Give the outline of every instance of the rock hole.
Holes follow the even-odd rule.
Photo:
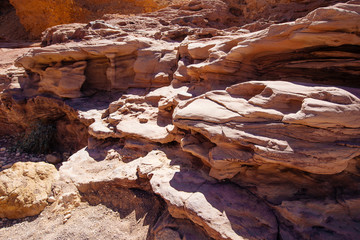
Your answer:
[[[14,8],[10,3],[8,0],[1,0],[0,3],[0,15],[5,14],[9,12],[14,10]]]
[[[81,92],[85,94],[86,95],[90,95],[97,90],[102,90],[106,91],[110,90],[111,86],[111,83],[108,78],[106,72],[110,64],[108,59],[106,58],[100,58],[96,59],[88,60],[87,65],[85,69],[85,73],[86,79],[84,83],[81,88]]]
[[[273,92],[271,88],[266,88],[261,92],[261,96],[268,98],[272,96]]]
[[[238,17],[242,15],[242,13],[241,9],[233,7],[232,6],[229,10],[230,13],[237,17]]]
[[[227,92],[231,95],[233,95],[241,97],[247,100],[263,92],[266,86],[264,84],[260,83],[240,83],[242,84],[238,84],[226,89]]]
[[[299,111],[301,109],[302,105],[302,100],[301,100],[291,99],[293,100],[289,100],[287,104],[289,108],[288,111],[288,113],[295,113]]]

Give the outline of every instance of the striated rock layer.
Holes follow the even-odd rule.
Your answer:
[[[360,86],[358,81],[360,73],[360,1],[354,1],[245,1],[213,1],[201,0],[167,7],[157,12],[125,17],[111,16],[84,24],[70,24],[57,26],[47,29],[42,40],[42,47],[34,48],[16,60],[16,66],[26,71],[11,70],[4,76],[17,84],[5,85],[1,96],[0,119],[2,126],[12,126],[19,131],[28,128],[28,123],[40,120],[56,125],[58,148],[76,151],[59,169],[60,179],[54,186],[54,213],[77,207],[81,199],[95,205],[101,203],[122,213],[134,211],[140,216],[145,216],[150,230],[145,238],[158,239],[359,239],[360,164]]]
[[[358,31],[360,19],[359,15],[360,9],[358,4],[338,4],[332,7],[320,8],[293,22],[273,25],[261,31],[251,32],[238,28],[219,30],[205,27],[209,22],[201,29],[190,26],[197,24],[197,20],[191,18],[188,26],[163,27],[160,32],[149,28],[171,24],[169,17],[174,18],[171,13],[175,14],[172,9],[160,11],[161,19],[146,15],[136,18],[137,25],[136,29],[128,29],[126,21],[118,22],[114,19],[107,22],[97,21],[84,25],[67,25],[49,30],[44,37],[44,44],[49,46],[31,51],[23,57],[17,60],[17,65],[22,66],[30,72],[30,79],[23,88],[30,95],[36,93],[51,93],[61,97],[74,98],[90,94],[91,90],[125,90],[131,87],[157,87],[169,85],[171,81],[175,87],[191,83],[196,94],[213,89],[224,88],[235,83],[256,79],[296,81],[358,87],[359,63],[358,49],[360,42]],[[212,16],[207,9],[202,9],[197,12],[202,19]],[[202,7],[202,2],[195,6]],[[191,15],[190,10],[183,10]],[[63,42],[61,45],[53,44]]]

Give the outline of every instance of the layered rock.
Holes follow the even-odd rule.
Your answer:
[[[170,214],[176,218],[187,218],[204,228],[211,237],[218,239],[240,239],[244,238],[255,239],[259,238],[276,239],[277,225],[275,217],[269,208],[260,200],[251,195],[245,190],[241,190],[233,184],[221,184],[217,183],[199,171],[192,169],[191,157],[184,154],[180,155],[169,148],[164,151],[151,151],[145,157],[136,159],[130,162],[122,161],[121,156],[123,149],[117,152],[109,150],[105,156],[106,166],[102,164],[102,158],[96,157],[95,151],[83,149],[71,157],[60,169],[62,176],[70,178],[84,195],[94,192],[101,191],[104,185],[109,186],[113,185],[132,189],[136,188],[147,190],[151,189],[167,202]],[[171,160],[166,156],[172,156]]]
[[[347,166],[349,161],[360,154],[360,149],[358,145],[360,101],[357,97],[339,88],[327,87],[307,86],[285,82],[257,82],[253,81],[230,86],[224,91],[215,91],[207,93],[178,106],[173,113],[174,125],[182,129],[191,130],[191,134],[182,139],[182,149],[202,159],[205,164],[212,167],[210,175],[219,179],[230,178],[235,175],[242,165],[254,165],[266,163],[274,163],[318,174],[334,174],[343,171]],[[204,148],[199,148],[200,143]],[[195,132],[199,137],[194,136]]]
[[[173,6],[157,12],[122,18],[111,16],[85,24],[70,24],[47,29],[41,47],[32,50],[16,61],[18,67],[27,69],[18,86],[6,87],[2,96],[1,115],[4,122],[17,126],[15,119],[42,118],[57,123],[66,120],[71,133],[76,133],[75,123],[82,127],[82,139],[89,137],[87,143],[77,145],[76,149],[88,145],[69,158],[60,169],[61,180],[55,188],[55,212],[76,207],[82,199],[92,204],[103,204],[124,214],[134,211],[141,217],[146,215],[150,228],[147,237],[157,239],[343,239],[355,239],[360,236],[358,220],[360,135],[360,92],[358,88],[359,64],[359,1],[353,1],[327,6],[333,1],[249,1],[237,9],[239,1],[210,1],[202,0]],[[252,17],[258,20],[260,16],[271,16],[268,20],[251,22]],[[41,112],[41,106],[51,109]],[[280,15],[271,15],[276,10]]]
[[[231,37],[220,37],[211,41],[201,41],[201,45],[196,41],[190,41],[179,50],[186,68],[173,78],[183,80],[187,73],[191,79],[196,79],[212,85],[222,85],[250,79],[279,80],[323,83],[358,87],[356,79],[359,74],[359,57],[356,52],[360,42],[357,32],[359,19],[359,4],[344,4],[340,3],[330,7],[318,8],[304,17],[292,22],[280,24],[275,24],[261,31],[235,34]]]
[[[0,173],[0,218],[16,219],[39,214],[48,204],[47,200],[51,193],[51,186],[59,177],[58,173],[54,166],[46,163],[34,163],[30,162],[22,163],[15,163],[10,169],[5,170]]]
[[[125,90],[130,87],[156,87],[168,85],[172,79],[172,74],[176,67],[176,61],[177,55],[174,45],[167,45],[164,49],[164,44],[160,43],[151,45],[151,39],[143,38],[134,40],[132,37],[120,37],[117,42],[106,40],[95,40],[85,43],[71,43],[63,45],[53,45],[43,49],[34,50],[30,52],[24,57],[19,60],[18,64],[30,68],[34,74],[30,77],[31,81],[27,83],[29,89],[32,89],[39,93],[50,93],[55,94],[61,97],[72,98],[80,97],[92,90]],[[50,64],[49,61],[56,62],[55,64]]]
[[[115,23],[114,19],[107,22],[97,21],[85,25],[68,26],[50,31],[44,38],[47,44],[62,42],[69,42],[62,45],[52,45],[32,51],[17,61],[17,65],[23,67],[32,73],[25,89],[32,93],[51,93],[61,97],[73,98],[88,95],[91,90],[125,90],[130,87],[155,87],[166,86],[174,79],[173,84],[183,85],[189,82],[197,86],[197,93],[222,88],[235,83],[254,79],[279,80],[323,83],[355,87],[359,69],[359,57],[356,51],[360,43],[357,31],[359,24],[359,5],[339,3],[335,6],[317,9],[306,16],[293,22],[275,25],[261,31],[250,33],[240,29],[223,30],[209,29],[197,30],[190,26],[174,29],[157,33],[152,30],[146,31],[142,29],[128,29],[119,22]],[[149,20],[150,15],[137,18],[138,25],[148,29],[152,23],[161,26],[159,18]],[[173,41],[180,37],[184,38],[193,34],[180,44]],[[202,18],[210,14],[208,9],[201,9]],[[91,39],[87,41],[77,42],[82,39]],[[161,38],[154,42],[153,37]],[[197,24],[194,19],[192,24]]]

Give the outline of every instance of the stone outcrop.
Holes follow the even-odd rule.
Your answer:
[[[20,162],[13,165],[10,169],[4,170],[0,173],[0,218],[6,218],[13,219],[36,215],[40,213],[48,204],[47,200],[51,193],[51,185],[59,178],[58,173],[54,166],[46,163],[33,163],[31,162],[21,163]]]
[[[184,85],[190,82],[203,92],[213,89],[223,88],[238,82],[255,79],[296,81],[333,84],[354,87],[358,86],[355,80],[359,73],[359,57],[356,52],[360,42],[357,32],[360,20],[359,13],[359,5],[339,3],[332,7],[318,8],[304,17],[288,23],[276,24],[258,32],[248,32],[239,28],[230,31],[211,29],[196,29],[190,26],[159,32],[150,31],[139,36],[145,29],[128,29],[120,23],[115,24],[114,20],[92,22],[86,25],[66,26],[49,31],[44,40],[49,46],[31,51],[17,61],[17,66],[22,66],[32,73],[24,90],[33,93],[51,93],[61,97],[74,98],[87,95],[94,90],[125,90],[131,87],[157,87],[169,85],[171,80],[176,85]],[[168,19],[152,19],[147,21],[152,15],[137,18],[140,27],[149,28],[152,23],[159,25]],[[193,35],[180,43],[175,41],[178,34],[184,38],[188,35]],[[210,14],[202,8],[202,18]],[[161,39],[153,42],[153,37]],[[65,42],[61,45],[51,44]],[[77,42],[82,39],[90,40]],[[179,55],[181,61],[177,61]]]
[[[80,199],[94,205],[102,204],[125,215],[135,211],[139,218],[145,218],[149,228],[146,238],[155,239],[356,239],[360,237],[358,213],[360,173],[360,93],[359,88],[360,62],[359,47],[360,1],[220,1],[196,0],[164,8],[160,11],[132,16],[107,15],[103,20],[62,25],[47,29],[42,39],[42,47],[34,48],[16,60],[16,66],[26,71],[13,69],[6,73],[9,79],[12,71],[18,83],[5,85],[1,96],[0,123],[20,129],[27,129],[26,120],[42,119],[56,125],[59,146],[70,146],[74,141],[72,152],[76,151],[59,169],[60,179],[54,187],[54,212],[63,212],[80,206]]]
[[[10,2],[15,8],[21,22],[27,31],[29,31],[32,37],[38,38],[45,29],[56,25],[77,22],[87,22],[91,20],[100,18],[105,14],[129,14],[140,13],[158,10],[160,8],[168,5],[169,1],[142,0],[138,1],[129,0],[123,1],[113,1],[109,0],[98,2],[100,1],[88,0],[78,0],[72,1],[68,0],[64,1],[34,0],[30,1],[16,0],[10,0]]]
[[[182,149],[202,159],[205,164],[211,166],[210,175],[219,179],[232,178],[243,165],[254,165],[266,163],[274,163],[318,174],[334,174],[343,171],[347,166],[349,161],[360,154],[360,150],[357,146],[360,124],[359,126],[360,99],[353,95],[339,88],[308,86],[279,81],[263,82],[250,81],[231,86],[222,91],[210,91],[175,108],[173,116],[174,125],[180,129],[191,130],[192,134],[181,139]],[[199,144],[207,147],[199,149]]]
[[[129,162],[120,160],[124,149],[117,151],[109,150],[103,160],[94,154],[92,150],[82,149],[71,157],[60,169],[60,174],[66,178],[70,178],[75,184],[82,194],[86,196],[90,193],[101,191],[104,185],[111,186],[113,185],[133,189],[152,190],[167,202],[168,208],[171,215],[176,218],[186,218],[203,227],[210,236],[217,239],[242,239],[242,237],[253,239],[259,238],[276,239],[277,227],[276,219],[270,209],[261,201],[257,199],[246,191],[238,188],[233,184],[219,184],[204,174],[191,168],[190,156],[184,154],[180,155],[169,148],[163,151],[155,150],[150,152],[145,156]],[[100,161],[106,161],[106,166]],[[167,156],[171,155],[171,161]]]

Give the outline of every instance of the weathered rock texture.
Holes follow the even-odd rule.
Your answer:
[[[47,29],[42,40],[42,47],[35,48],[16,60],[16,66],[26,69],[17,75],[18,83],[4,87],[0,109],[0,124],[26,129],[25,119],[39,119],[58,124],[57,130],[59,146],[69,147],[69,142],[77,143],[74,154],[59,169],[61,180],[55,188],[55,212],[79,205],[79,199],[94,204],[103,204],[126,215],[133,211],[146,220],[149,226],[148,239],[359,239],[360,164],[360,92],[359,88],[360,62],[360,1],[322,1],[213,1],[201,0],[172,6],[156,12],[127,17],[111,16],[84,24],[70,24],[57,26]]]
[[[74,98],[89,94],[89,90],[125,90],[130,87],[157,87],[169,85],[173,79],[173,84],[183,85],[191,82],[203,91],[221,88],[242,81],[254,79],[279,80],[323,83],[355,87],[359,86],[356,80],[359,74],[359,58],[357,51],[360,41],[357,30],[360,21],[358,4],[339,4],[326,8],[320,8],[293,22],[273,25],[263,30],[249,33],[245,30],[231,28],[231,31],[220,30],[209,28],[196,29],[190,26],[197,24],[197,19],[189,18],[189,26],[181,27],[177,25],[173,28],[165,27],[159,32],[144,29],[170,23],[166,16],[174,18],[164,10],[159,13],[166,18],[154,19],[151,15],[137,18],[139,29],[126,29],[127,22],[120,22],[113,20],[92,22],[86,25],[67,25],[49,30],[44,37],[45,44],[65,42],[61,45],[52,45],[31,51],[25,56],[17,61],[17,65],[25,67],[32,73],[23,91],[55,94],[61,97]],[[202,20],[212,15],[202,8],[198,13]],[[176,40],[181,40],[188,35],[192,35],[180,43]],[[190,10],[185,11],[190,15]],[[154,41],[154,37],[160,40]]]
[[[205,164],[211,166],[210,175],[219,179],[232,178],[243,165],[257,165],[265,163],[275,163],[288,167],[319,174],[334,174],[343,171],[347,166],[349,161],[360,154],[360,148],[353,146],[350,142],[357,141],[360,127],[359,123],[360,99],[349,93],[338,88],[306,86],[279,81],[263,82],[250,81],[232,86],[223,91],[212,91],[193,99],[176,108],[173,115],[174,125],[182,129],[191,130],[192,134],[182,139],[182,149],[201,158]],[[197,147],[199,143],[207,145],[209,149]],[[194,133],[200,136],[194,138]],[[204,136],[207,142],[203,142]]]
[[[0,218],[7,218],[14,219],[37,215],[48,205],[47,200],[51,193],[51,186],[58,178],[58,173],[54,166],[46,163],[36,163],[28,162],[22,163],[20,162],[15,164],[9,169],[5,170],[0,173]]]
[[[63,1],[35,0],[30,1],[18,0],[10,0],[10,2],[15,8],[21,22],[27,31],[29,31],[32,37],[40,37],[42,33],[46,28],[60,24],[78,22],[86,22],[91,20],[100,18],[105,14],[110,14],[114,13],[121,14],[130,14],[154,11],[169,4],[169,1],[159,0],[160,1],[152,0],[142,0],[138,1],[130,0],[115,1],[111,0],[100,1],[88,0],[74,0],[76,1],[68,0]]]

